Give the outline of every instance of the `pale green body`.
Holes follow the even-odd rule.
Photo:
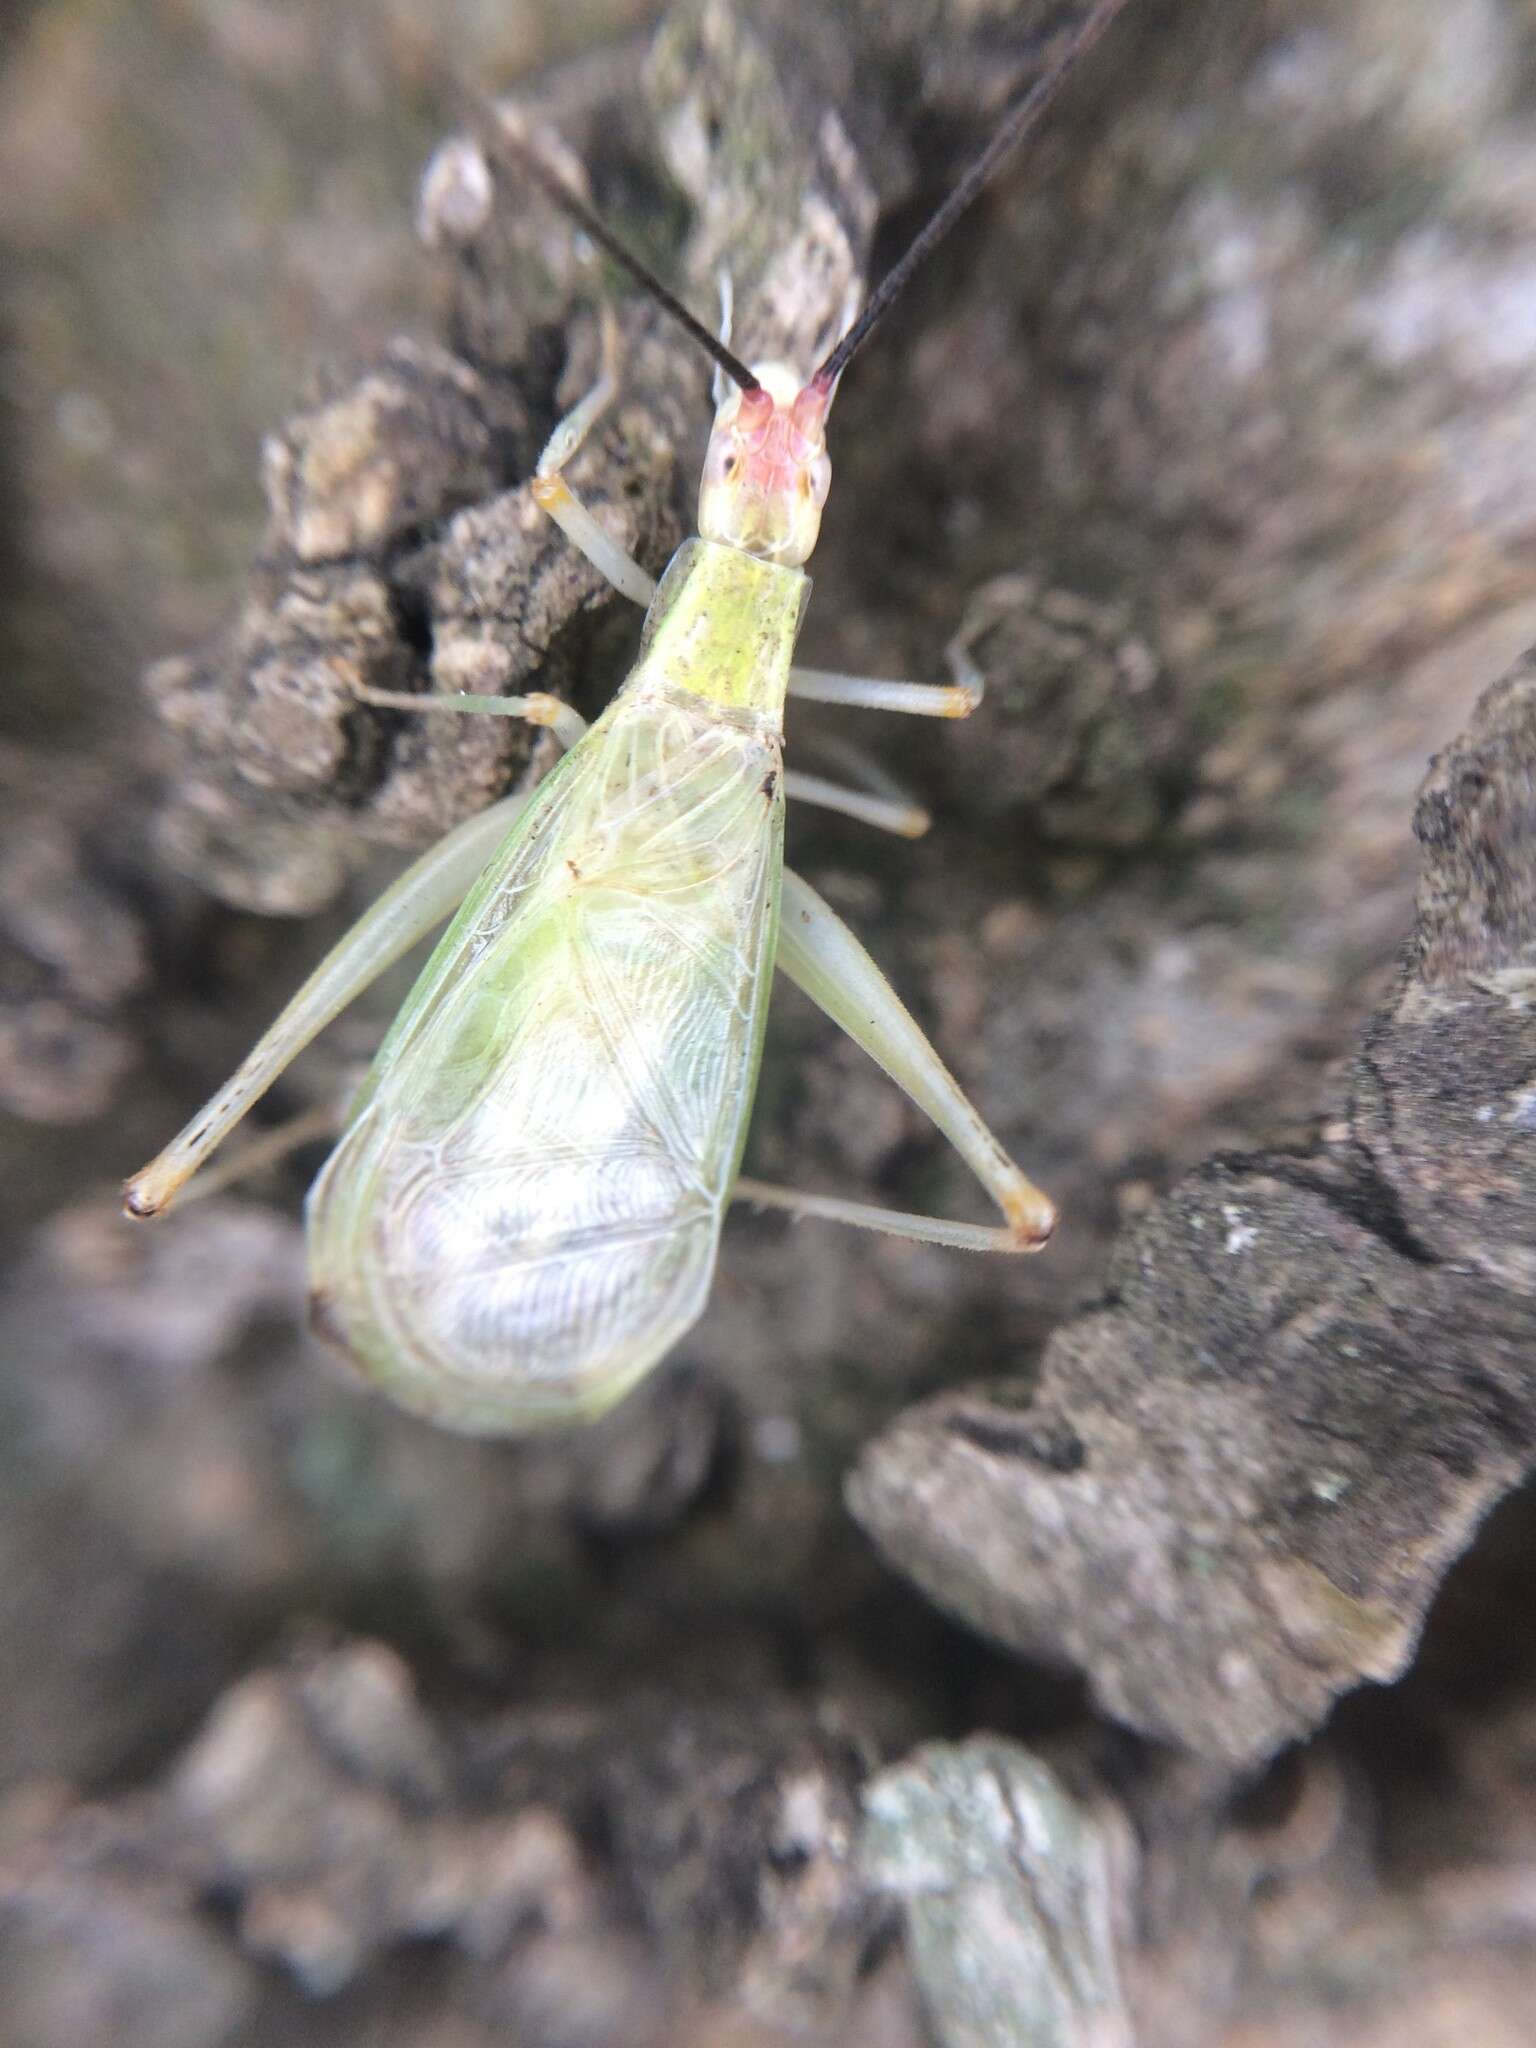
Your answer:
[[[782,864],[782,708],[809,581],[804,574],[698,539],[681,548],[654,599],[638,663],[614,703],[538,789],[442,939],[381,1049],[346,1132],[309,1196],[308,1237],[317,1326],[401,1404],[457,1430],[490,1434],[576,1420],[610,1406],[702,1313],[751,1112],[774,961]]]
[[[591,728],[553,695],[420,697],[355,681],[358,699],[392,713],[461,712],[522,718],[553,731],[570,752],[531,799],[518,792],[463,822],[395,881],[321,962],[229,1079],[123,1190],[130,1217],[161,1215],[314,1035],[458,905],[458,912],[383,1045],[340,1142],[308,1198],[308,1233],[315,1326],[398,1403],[446,1427],[490,1436],[580,1420],[609,1408],[696,1321],[707,1299],[725,1210],[732,1196],[926,1243],[1013,1254],[1041,1249],[1054,1227],[1055,1206],[1014,1164],[854,935],[803,879],[783,869],[782,715],[786,694],[923,716],[969,717],[983,697],[969,616],[950,647],[951,687],[790,668],[831,473],[824,430],[837,378],[906,273],[899,267],[807,382],[781,362],[747,369],[709,335],[491,115],[492,150],[527,172],[708,348],[735,387],[719,401],[700,484],[700,538],[681,548],[659,588],[575,494],[564,473],[618,390],[618,324],[605,310],[598,381],[555,426],[530,482],[531,497],[618,590],[649,608],[639,662],[608,712]],[[1003,1222],[992,1227],[776,1186],[739,1176],[774,968],[783,971],[931,1116],[997,1203]],[[892,790],[854,790],[798,773],[791,792],[910,838],[927,830],[927,814]],[[999,157],[992,144],[908,254],[915,261],[970,202]],[[1093,42],[1125,0],[1096,0],[1047,87]],[[1045,102],[1032,91],[1002,131],[1011,147]]]

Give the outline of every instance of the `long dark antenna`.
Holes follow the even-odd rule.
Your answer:
[[[828,391],[938,242],[948,233],[1000,166],[1036,124],[1080,58],[1089,51],[1129,0],[1098,0],[1056,60],[1001,119],[989,142],[896,265],[885,275],[857,319],[816,371],[813,382]]]
[[[455,79],[451,88],[461,116],[485,150],[535,185],[707,352],[718,367],[746,392],[759,389],[757,378],[612,232],[601,219],[540,154],[512,132],[494,104]]]

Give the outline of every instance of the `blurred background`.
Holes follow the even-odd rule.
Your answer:
[[[460,1442],[392,1413],[304,1334],[301,1196],[319,1151],[135,1233],[114,1192],[203,1099],[408,850],[546,762],[515,729],[463,734],[356,708],[338,674],[400,687],[539,677],[591,712],[623,678],[637,624],[528,512],[524,482],[548,426],[592,378],[597,298],[618,288],[561,220],[521,194],[479,202],[443,96],[442,64],[546,121],[608,216],[712,319],[723,261],[735,280],[738,350],[812,363],[858,282],[890,263],[1075,17],[1037,0],[772,0],[441,0],[12,0],[0,7],[0,1464],[0,2036],[10,2048],[208,2044],[1113,2044],[1278,2048],[1527,2043],[1536,2013],[1536,1667],[1531,1656],[1531,1172],[1520,1093],[1536,1061],[1520,990],[1433,1060],[1416,1039],[1432,921],[1472,871],[1518,874],[1536,755],[1517,677],[1414,819],[1422,778],[1536,636],[1536,8],[1527,0],[1134,0],[1027,150],[977,206],[846,380],[804,658],[820,666],[930,678],[967,621],[991,692],[968,726],[795,712],[796,758],[835,774],[849,733],[933,808],[930,839],[896,846],[819,814],[791,821],[790,857],[859,929],[1004,1139],[1065,1215],[1040,1261],[995,1263],[764,1216],[732,1218],[712,1308],[669,1365],[597,1429],[527,1446]],[[781,989],[747,1165],[762,1177],[979,1215],[961,1167],[861,1054]],[[709,375],[646,307],[624,300],[625,399],[584,461],[584,490],[655,569],[690,526]],[[409,983],[397,974],[293,1069],[270,1119],[340,1099]],[[1476,997],[1499,917],[1528,950],[1527,898],[1491,885],[1459,968]]]

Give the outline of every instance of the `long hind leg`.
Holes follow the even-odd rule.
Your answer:
[[[334,1142],[346,1120],[346,1101],[338,1094],[337,1098],[306,1109],[241,1144],[234,1145],[213,1162],[203,1167],[177,1196],[178,1208],[209,1198],[273,1168],[306,1147],[325,1141]]]
[[[1053,1204],[1009,1158],[861,943],[807,882],[785,870],[777,965],[865,1050],[930,1117],[966,1161],[1003,1213],[1003,1227],[989,1227],[889,1210],[879,1206],[814,1195],[741,1178],[735,1186],[738,1198],[807,1215],[816,1215],[895,1235],[964,1248],[1017,1253],[1041,1249],[1057,1220]]]
[[[179,1191],[306,1045],[400,956],[455,909],[527,798],[519,793],[467,821],[419,859],[358,921],[317,968],[229,1080],[159,1155],[124,1185],[124,1206],[130,1217],[147,1218],[164,1212]],[[606,308],[603,317],[603,370],[596,385],[557,425],[537,465],[534,494],[543,507],[622,593],[648,605],[655,583],[603,531],[565,485],[561,475],[615,395],[617,372],[617,329]],[[428,696],[357,686],[360,701],[411,712],[444,711],[521,717],[553,730],[564,747],[573,746],[587,728],[577,712],[545,692],[516,697]]]
[[[528,799],[518,792],[469,819],[428,850],[367,909],[309,977],[232,1076],[158,1156],[124,1185],[124,1208],[131,1217],[148,1218],[165,1211],[177,1193],[307,1044],[392,964],[455,910]]]

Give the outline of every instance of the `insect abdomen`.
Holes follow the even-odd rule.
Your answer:
[[[388,1246],[373,1242],[342,1289],[326,1288],[321,1332],[406,1405],[457,1428],[481,1434],[569,1421],[607,1408],[697,1318],[707,1297],[719,1227],[718,1211],[679,1186],[666,1160],[637,1158],[599,1162],[530,1152],[512,1169],[421,1171],[404,1187],[375,1183],[365,1206],[388,1215]],[[559,1190],[578,1175],[582,1181],[581,1215],[563,1214]]]

